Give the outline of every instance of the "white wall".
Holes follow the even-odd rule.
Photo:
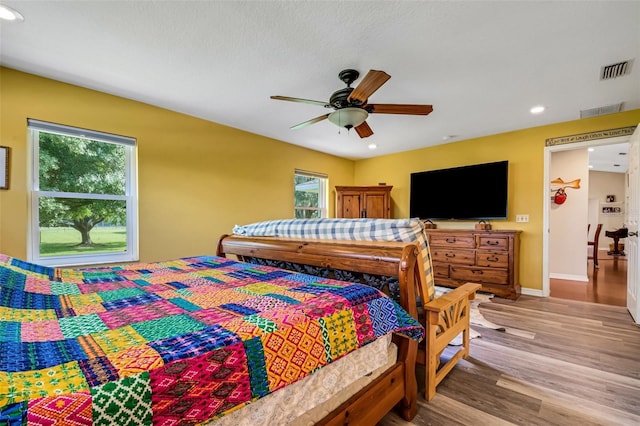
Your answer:
[[[549,269],[550,277],[580,281],[588,281],[587,272],[587,219],[589,192],[588,152],[586,148],[567,151],[552,152],[550,166],[550,180],[560,178],[566,182],[581,178],[580,189],[566,188],[567,199],[564,204],[558,205],[552,202],[549,217],[550,228],[549,241]]]
[[[599,240],[599,250],[608,250],[609,246],[613,239],[605,237],[605,230],[611,231],[623,227],[624,223],[624,205],[626,185],[626,173],[620,173],[590,171],[589,174],[589,199],[590,205],[597,205],[597,209],[590,213],[588,220],[591,225],[591,230],[589,236],[589,240],[593,240],[595,229],[598,223],[602,223],[603,225]],[[621,213],[602,213],[603,207],[620,207]],[[608,203],[606,199],[607,195],[615,195],[615,203]]]

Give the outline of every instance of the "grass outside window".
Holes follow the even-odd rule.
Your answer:
[[[104,253],[121,252],[126,251],[127,245],[127,235],[125,226],[104,226],[100,227],[95,227],[91,232],[91,236],[94,244],[90,246],[81,246],[81,237],[77,230],[69,227],[40,227],[40,252],[42,256],[51,256]]]

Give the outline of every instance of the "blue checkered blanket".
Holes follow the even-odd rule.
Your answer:
[[[435,297],[435,288],[431,258],[423,224],[418,218],[406,219],[356,219],[334,218],[322,218],[320,219],[289,219],[265,221],[241,226],[237,224],[233,229],[233,233],[237,235],[254,236],[266,236],[292,238],[370,241],[403,242],[417,242],[424,262],[425,280],[429,301]]]

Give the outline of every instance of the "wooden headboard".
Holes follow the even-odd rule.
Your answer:
[[[333,275],[327,277],[346,280],[344,271],[360,274],[368,274],[366,279],[358,279],[357,282],[377,281],[381,278],[391,277],[397,279],[399,286],[398,301],[414,318],[418,319],[416,296],[418,295],[422,301],[427,300],[422,262],[418,262],[419,256],[419,248],[415,243],[395,242],[344,241],[336,240],[302,240],[271,237],[250,237],[234,235],[223,235],[218,242],[217,254],[220,256],[235,255],[239,260],[251,263],[261,260],[274,261],[273,266],[286,267],[315,275],[323,275],[317,272],[329,272]],[[304,270],[299,267],[312,266],[322,270]]]

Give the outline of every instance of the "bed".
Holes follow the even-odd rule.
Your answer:
[[[424,330],[416,319],[415,284],[404,286],[401,298],[408,311],[379,291],[370,287],[286,270],[268,265],[255,265],[220,256],[200,256],[153,263],[141,263],[99,268],[71,269],[51,268],[0,255],[0,424],[157,424],[168,425],[213,424],[267,396],[325,370],[392,333],[398,349],[396,361],[363,389],[320,420],[319,424],[336,424],[344,420],[351,424],[373,424],[395,405],[406,420],[415,416],[417,387],[414,367],[418,342],[424,335]],[[372,251],[337,245],[314,244],[330,264],[360,256],[358,263],[371,266],[385,264],[391,275],[399,275],[402,282],[412,282],[418,254],[415,245],[400,244],[383,250],[385,261],[367,259]],[[223,238],[218,246],[232,254],[233,238]]]
[[[460,359],[469,357],[470,321],[470,302],[481,287],[478,283],[466,283],[454,289],[436,287],[430,253],[423,222],[417,218],[395,219],[373,219],[316,218],[271,220],[233,227],[234,235],[226,239],[227,243],[233,250],[219,246],[218,253],[232,252],[245,261],[277,266],[321,276],[332,277],[347,281],[360,282],[377,288],[396,300],[421,322],[427,331],[427,338],[420,343],[416,363],[424,365],[424,396],[427,401],[435,396],[436,388]],[[375,254],[371,246],[386,243],[413,244],[416,251],[412,272],[408,274],[378,269],[385,255]],[[441,355],[453,340],[461,340],[462,344],[445,359]],[[356,255],[350,256],[356,245],[365,247]],[[396,267],[401,256],[396,250],[394,255]],[[313,249],[314,255],[301,255]],[[326,259],[330,251],[332,259]],[[415,294],[417,301],[411,300]],[[330,244],[342,244],[335,247]]]

